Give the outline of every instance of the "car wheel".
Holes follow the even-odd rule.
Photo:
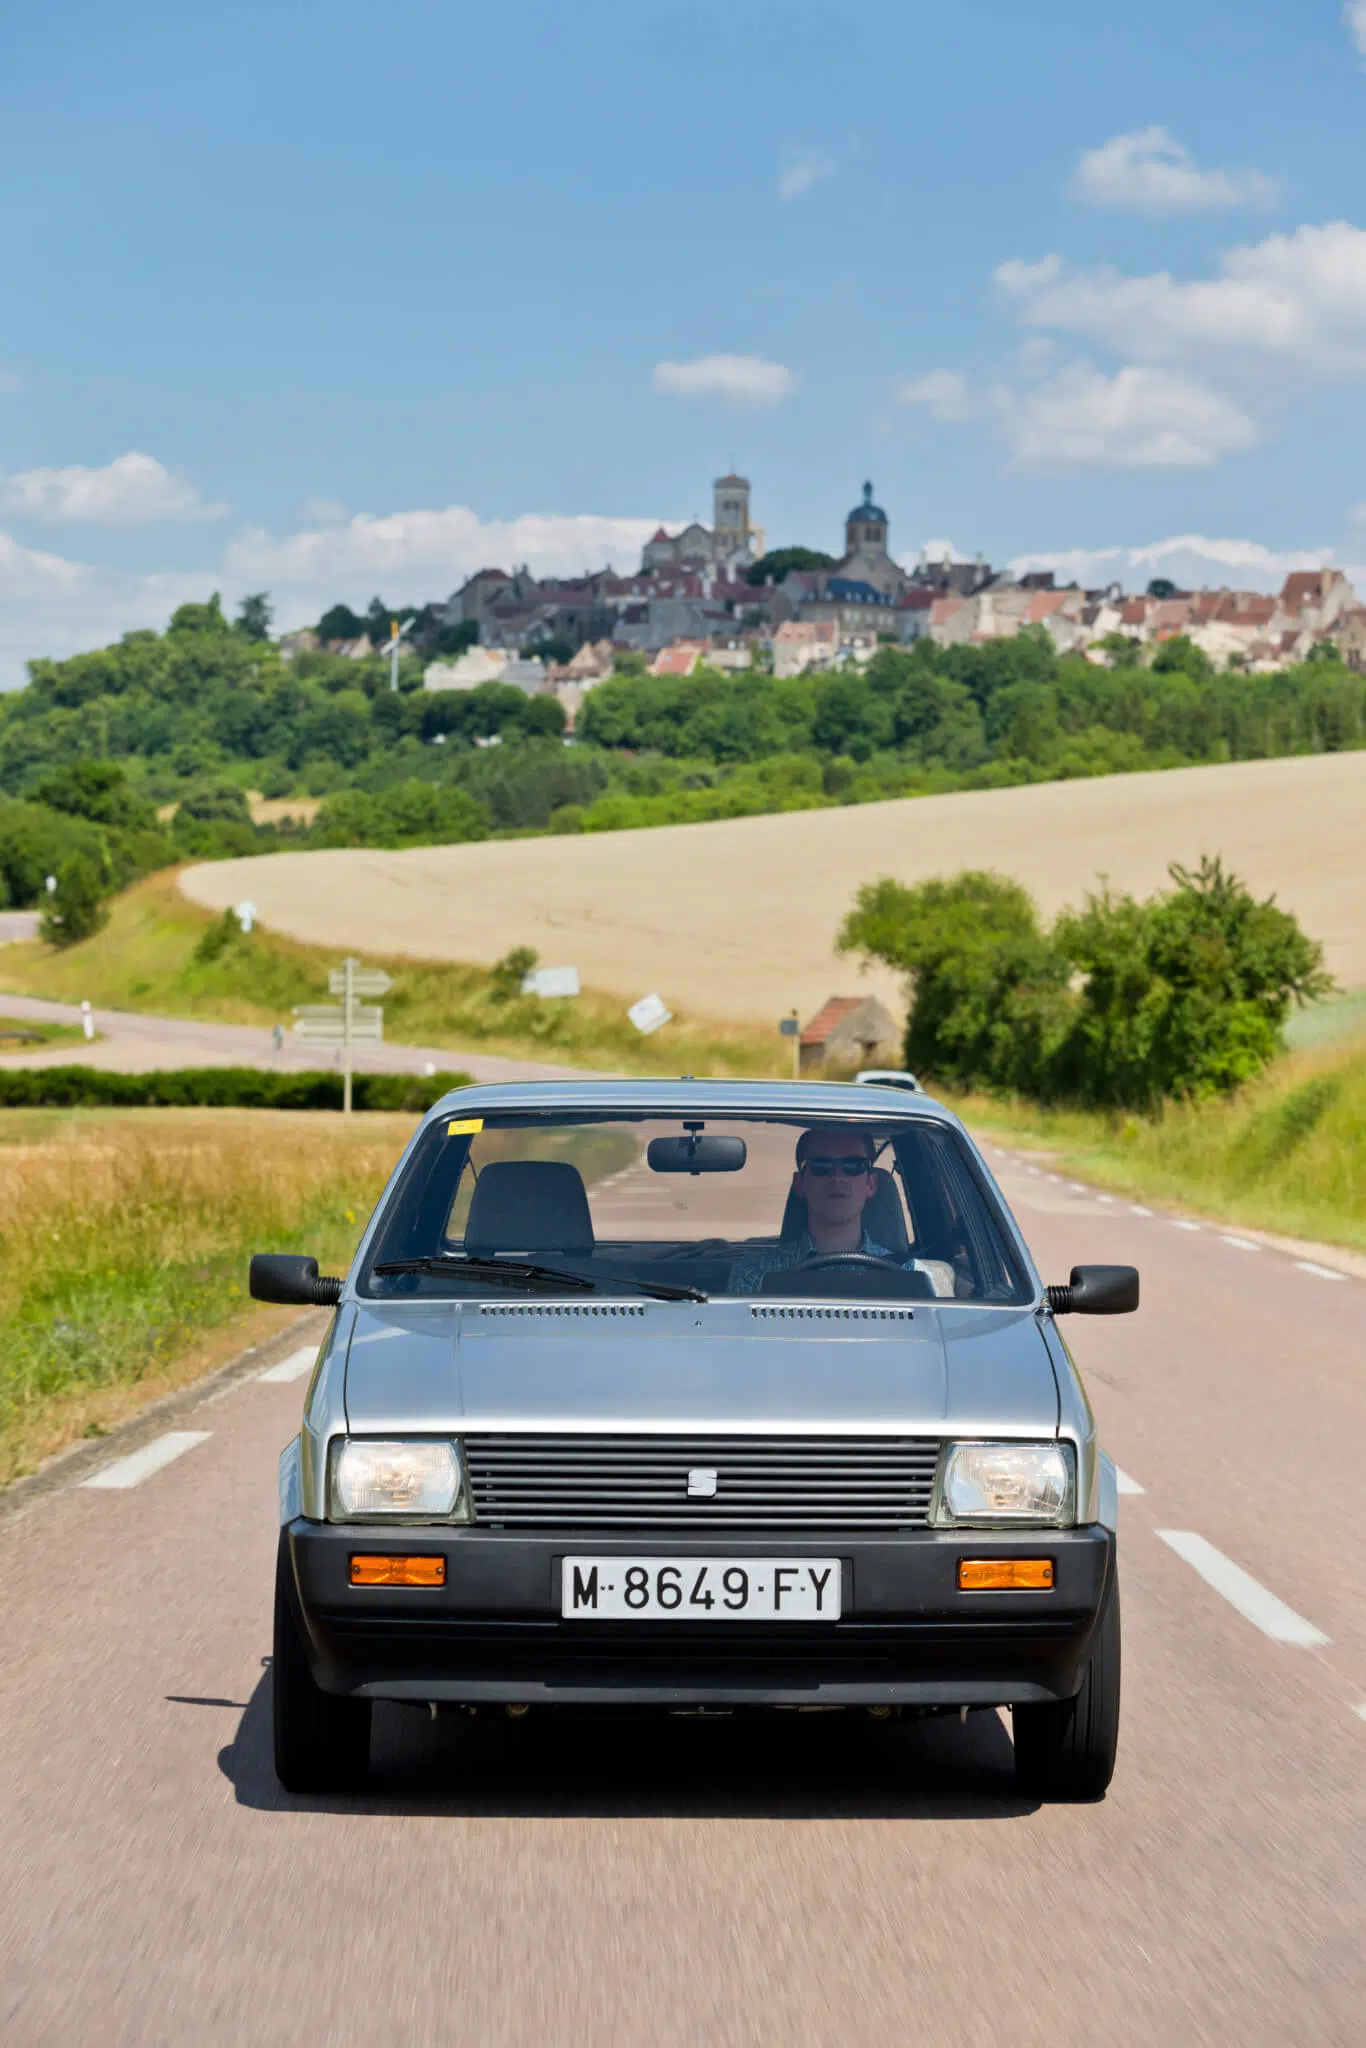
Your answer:
[[[334,1793],[361,1790],[368,1780],[371,1712],[370,1701],[326,1694],[314,1681],[303,1650],[286,1586],[287,1565],[283,1555],[277,1568],[272,1675],[275,1773],[286,1790],[295,1793]]]
[[[1117,1579],[1113,1579],[1095,1634],[1079,1692],[1072,1700],[1017,1706],[1013,1710],[1016,1779],[1021,1791],[1048,1801],[1084,1801],[1102,1798],[1114,1772],[1119,1727],[1121,1646],[1120,1605]]]

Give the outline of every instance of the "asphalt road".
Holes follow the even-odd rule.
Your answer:
[[[339,1064],[339,1055],[300,1042],[287,1031],[277,1055],[269,1028],[94,1008],[92,1018],[97,1037],[87,1046],[64,1042],[39,1052],[29,1048],[0,1053],[0,1070],[7,1066],[40,1067],[76,1063],[125,1072],[144,1072],[188,1067],[242,1065],[281,1070],[318,1069]],[[481,1082],[578,1076],[582,1069],[441,1048],[389,1044],[353,1050],[355,1072],[420,1073],[427,1071],[465,1071]],[[0,1014],[9,1019],[81,1024],[80,1006],[20,995],[0,995]]]
[[[1134,1258],[1144,1271],[1140,1316],[1065,1325],[1130,1492],[1121,1501],[1126,1693],[1119,1770],[1104,1804],[1040,1809],[1015,1797],[1001,1717],[897,1727],[858,1715],[612,1726],[488,1717],[432,1724],[420,1710],[378,1710],[375,1795],[359,1800],[292,1800],[272,1778],[267,1690],[277,1449],[295,1427],[302,1381],[244,1379],[176,1423],[194,1442],[128,1487],[71,1485],[0,1527],[0,2038],[11,2048],[53,2043],[754,2043],[1269,2044],[1359,2044],[1366,1991],[1366,1623],[1362,1609],[1365,1283],[997,1161],[1042,1266],[1060,1280],[1074,1261]]]

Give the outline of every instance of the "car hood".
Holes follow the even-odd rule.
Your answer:
[[[1058,1424],[1058,1394],[1051,1361],[1032,1311],[918,1304],[913,1314],[844,1307],[762,1305],[730,1300],[698,1304],[533,1301],[487,1303],[449,1300],[357,1305],[344,1384],[348,1427],[354,1433],[491,1429],[758,1430],[778,1428],[1053,1434]]]

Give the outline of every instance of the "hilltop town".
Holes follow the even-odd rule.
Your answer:
[[[1143,593],[1057,584],[1053,571],[997,572],[984,560],[921,559],[908,571],[890,552],[890,521],[869,483],[843,523],[843,552],[838,558],[801,547],[766,554],[764,530],[751,519],[751,481],[731,473],[714,482],[712,527],[693,521],[671,534],[662,525],[645,545],[634,574],[609,567],[575,578],[537,578],[526,568],[482,567],[447,599],[414,612],[414,646],[440,649],[423,672],[427,690],[466,689],[494,680],[557,696],[572,723],[586,692],[631,657],[657,675],[688,676],[700,667],[730,672],[759,666],[781,676],[869,661],[881,644],[908,646],[923,637],[942,647],[986,644],[1032,628],[1046,634],[1057,654],[1081,653],[1100,665],[1138,657],[1182,636],[1214,666],[1262,675],[1300,661],[1330,643],[1348,666],[1366,671],[1366,610],[1343,571],[1330,567],[1291,573],[1277,595],[1231,588],[1182,591],[1159,577]],[[369,632],[328,640],[321,631],[285,635],[283,653],[320,647],[361,657],[377,650]]]

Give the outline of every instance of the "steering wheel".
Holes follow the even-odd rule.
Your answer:
[[[816,1272],[843,1268],[903,1271],[900,1262],[893,1258],[884,1258],[860,1252],[838,1252],[826,1254],[814,1254],[788,1270],[799,1272]]]

